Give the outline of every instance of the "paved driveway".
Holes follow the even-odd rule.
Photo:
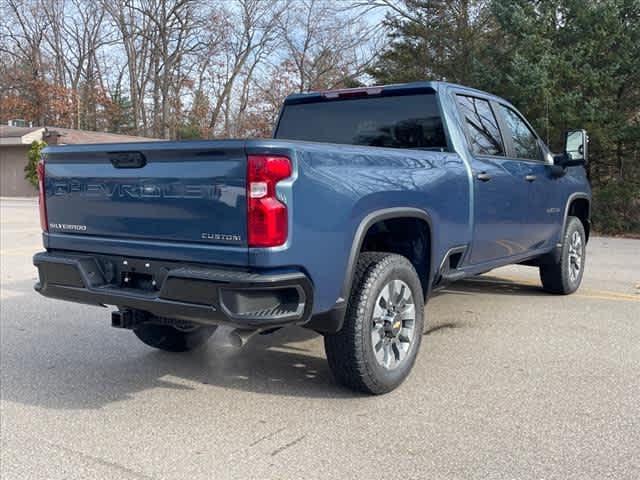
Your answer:
[[[513,266],[458,284],[429,301],[423,347],[410,379],[399,390],[382,397],[360,397],[334,385],[325,361],[321,337],[299,328],[259,337],[240,351],[221,345],[224,335],[218,335],[203,349],[183,356],[155,351],[138,342],[131,332],[112,329],[108,310],[40,298],[31,290],[36,274],[30,260],[40,243],[37,209],[32,201],[0,201],[1,258],[1,435],[0,478],[5,479],[161,479],[305,479],[328,478],[367,479],[631,479],[640,479],[640,241],[593,237],[588,248],[588,267],[582,289],[567,298],[542,293],[535,269]]]

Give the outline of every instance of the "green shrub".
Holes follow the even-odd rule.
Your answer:
[[[593,205],[592,218],[594,230],[603,234],[640,234],[640,183],[628,180],[624,181],[613,180],[608,183],[594,188],[593,195]]]
[[[27,164],[24,169],[25,173],[25,179],[31,183],[36,189],[38,188],[37,165],[41,159],[42,153],[43,148],[45,148],[47,144],[42,141],[33,141],[28,152],[28,160]]]

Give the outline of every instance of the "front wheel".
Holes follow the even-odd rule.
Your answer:
[[[329,365],[337,382],[354,390],[375,394],[387,393],[400,385],[408,375],[415,361],[422,338],[423,326],[424,298],[420,280],[412,264],[404,257],[394,254],[364,252],[359,258],[343,327],[338,333],[325,336],[325,348]]]
[[[562,251],[558,262],[550,263],[545,263],[540,266],[540,276],[544,290],[551,293],[564,295],[573,293],[580,286],[584,271],[586,255],[586,237],[584,227],[581,221],[577,217],[569,216],[567,222],[562,243]]]

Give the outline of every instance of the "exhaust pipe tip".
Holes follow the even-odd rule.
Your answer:
[[[230,345],[235,348],[241,348],[244,346],[245,342],[241,336],[240,336],[235,330],[228,333],[227,339]]]
[[[247,344],[248,342],[258,331],[256,330],[239,329],[228,327],[218,327],[216,331],[216,335],[221,343],[229,345],[235,348],[241,348]]]
[[[244,347],[249,341],[258,331],[257,330],[235,329],[230,332],[229,337],[232,345],[238,348]]]

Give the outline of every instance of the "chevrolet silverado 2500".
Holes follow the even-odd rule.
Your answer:
[[[185,351],[203,344],[218,325],[228,325],[242,339],[255,332],[267,333],[284,326],[301,325],[323,334],[328,361],[336,381],[350,388],[376,394],[392,390],[406,378],[417,356],[425,321],[424,306],[431,293],[445,284],[509,264],[524,264],[539,268],[543,289],[555,294],[570,294],[578,288],[585,268],[585,246],[589,236],[591,192],[586,176],[587,138],[583,129],[566,132],[564,154],[554,156],[519,111],[502,98],[462,86],[436,82],[420,83],[291,95],[285,101],[272,139],[137,143],[48,147],[39,166],[41,220],[45,250],[33,257],[40,274],[35,289],[45,296],[82,303],[114,306],[112,325],[131,329],[145,344],[168,351]]]

